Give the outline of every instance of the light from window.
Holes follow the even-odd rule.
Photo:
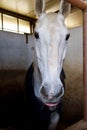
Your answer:
[[[30,33],[30,22],[23,20],[19,19],[19,33]]]
[[[65,21],[66,26],[69,28],[78,27],[78,26],[82,26],[83,22],[82,24],[82,12],[79,8],[77,11],[75,11],[68,16]]]
[[[17,32],[17,18],[7,15],[3,14],[3,30],[7,31],[16,32]]]
[[[2,30],[2,23],[1,16],[1,12],[0,14],[0,30]]]

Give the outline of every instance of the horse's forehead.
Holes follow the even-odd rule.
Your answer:
[[[47,13],[49,14],[44,14],[38,19],[36,24],[35,31],[43,35],[43,34],[47,34],[44,36],[49,35],[50,38],[50,36],[55,37],[56,37],[57,40],[58,34],[60,37],[61,33],[65,35],[67,32],[66,25],[65,27],[63,16],[59,14],[53,13]],[[57,38],[56,36],[57,34]],[[55,33],[55,36],[54,35]]]
[[[62,22],[62,21],[58,16],[58,14],[54,13],[48,13],[50,14],[45,14],[40,17],[37,22],[36,27],[38,28],[43,27],[47,27],[48,29],[49,26],[52,27],[54,26],[55,28],[59,26],[60,22]]]

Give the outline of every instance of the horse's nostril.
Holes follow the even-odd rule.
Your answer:
[[[40,92],[42,95],[46,97],[47,95],[46,90],[44,86],[42,86]]]
[[[56,96],[56,97],[60,97],[63,93],[62,89],[61,89]]]
[[[53,99],[53,94],[52,93],[49,95],[46,90],[45,86],[42,86],[40,92],[44,98],[48,98],[46,99],[51,100]]]

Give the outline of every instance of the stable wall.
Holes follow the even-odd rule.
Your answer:
[[[83,113],[83,34],[82,27],[76,27],[78,28],[73,28],[69,30],[70,34],[70,38],[67,45],[67,52],[64,64],[64,66],[66,77],[66,85],[64,101],[64,117],[69,120],[70,118],[70,122],[73,121],[73,123],[76,119],[76,121],[80,119],[81,117],[82,119]]]
[[[2,31],[0,31],[0,70],[8,70],[6,69],[15,70],[13,69],[18,70],[16,69],[20,70],[23,69],[21,70],[26,70],[29,66],[32,61],[31,62],[32,58],[32,52],[31,54],[33,43],[33,39],[31,35],[28,35],[28,45],[26,42],[26,35],[13,33]]]
[[[5,127],[11,126],[12,125],[20,127],[21,126],[20,130],[21,129],[25,126],[22,126],[23,122],[24,124],[24,119],[23,115],[24,111],[24,89],[25,85],[24,84],[25,80],[26,72],[33,59],[32,53],[33,49],[32,47],[33,45],[33,40],[32,36],[28,36],[28,44],[26,44],[26,35],[19,34],[13,33],[8,32],[0,31],[0,128]]]

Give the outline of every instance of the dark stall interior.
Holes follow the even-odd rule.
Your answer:
[[[0,128],[5,128],[3,127],[7,128],[12,126],[13,128],[21,126],[21,128],[23,123],[24,109],[24,83],[25,71],[9,70],[1,70],[0,73]]]

